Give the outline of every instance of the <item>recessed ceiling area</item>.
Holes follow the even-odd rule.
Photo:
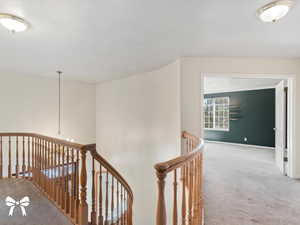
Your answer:
[[[300,32],[299,28],[300,12],[297,3],[286,17],[274,24],[262,23],[256,15],[256,9],[270,2],[265,0],[255,1],[242,0],[238,1],[232,0],[223,1],[217,0],[167,0],[163,1],[153,0],[125,0],[93,1],[71,0],[61,1],[45,0],[41,1],[33,0],[1,0],[0,5],[0,12],[12,14],[25,19],[31,24],[30,29],[23,33],[12,34],[0,26],[0,60],[0,74],[36,75],[45,76],[56,76],[55,70],[64,70],[64,77],[74,79],[92,82],[110,80],[156,69],[180,57],[187,56],[219,56],[274,57],[300,57]]]
[[[215,77],[204,77],[204,93],[206,94],[211,93],[215,93],[230,92],[235,91],[252,90],[257,89],[274,88],[281,81],[283,81],[281,79],[261,78],[237,78]]]

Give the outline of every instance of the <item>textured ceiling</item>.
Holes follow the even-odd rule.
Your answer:
[[[25,18],[32,24],[32,28],[27,32],[15,34],[10,34],[4,28],[0,27],[0,73],[45,76],[54,75],[57,69],[63,70],[66,77],[87,81],[101,81],[114,79],[158,68],[182,56],[243,56],[266,57],[300,57],[300,31],[299,27],[300,15],[300,8],[297,4],[288,16],[276,24],[265,24],[260,22],[255,15],[255,10],[269,1],[263,0],[250,1],[246,0],[187,0],[111,0],[107,1],[99,0],[65,0],[61,1],[45,0],[0,0],[0,13],[12,13]]]

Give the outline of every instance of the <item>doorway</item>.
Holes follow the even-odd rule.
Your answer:
[[[201,111],[203,120],[202,135],[204,137],[210,136],[209,140],[214,141],[251,146],[255,145],[257,147],[274,148],[274,161],[281,173],[290,177],[294,177],[295,172],[294,165],[295,156],[294,147],[294,118],[293,107],[295,99],[294,96],[294,76],[290,75],[252,75],[236,74],[232,75],[226,74],[202,74],[201,79],[203,86]],[[270,110],[270,101],[272,101],[272,97],[266,97],[274,92],[274,124],[271,123],[272,117]],[[257,121],[250,113],[255,113],[255,110],[260,112],[266,110],[264,117]],[[242,129],[247,129],[248,135],[242,135],[240,130],[237,130],[237,124],[249,124]],[[241,95],[246,95],[244,102],[238,102],[233,99],[233,94]],[[249,109],[251,104],[255,101],[255,97],[259,103],[256,109]],[[254,125],[255,121],[259,123],[265,123],[255,131]],[[205,79],[211,79],[210,86],[205,85]],[[264,100],[260,99],[259,94],[264,94]],[[222,133],[224,138],[218,138]],[[248,106],[246,108],[240,105]],[[272,147],[272,141],[275,143]],[[246,91],[250,92],[245,94]]]

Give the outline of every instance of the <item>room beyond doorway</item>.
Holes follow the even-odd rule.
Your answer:
[[[293,178],[295,161],[294,154],[293,127],[294,116],[293,113],[294,98],[293,85],[293,76],[265,75],[238,75],[202,74],[202,82],[203,86],[202,99],[203,126],[202,135],[208,141],[214,141],[235,144],[249,145],[255,147],[269,148],[273,150],[275,157],[275,161],[281,172]]]

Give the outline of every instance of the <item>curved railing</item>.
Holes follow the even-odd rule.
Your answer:
[[[183,224],[184,225],[200,225],[203,221],[203,212],[202,175],[202,169],[203,151],[204,145],[203,141],[198,138],[197,137],[186,132],[182,132],[182,136],[184,144],[184,154],[181,156],[165,162],[159,163],[154,166],[158,180],[158,197],[157,204],[156,225],[167,225],[167,212],[165,191],[166,187],[166,177],[172,173],[173,173],[173,187],[167,186],[168,190],[167,193],[172,193],[173,200],[172,205],[172,221],[173,225]],[[181,182],[178,182],[179,175],[181,178]],[[180,208],[180,212],[178,212],[178,204]]]
[[[130,187],[122,176],[103,158],[96,151],[96,145],[83,145],[41,135],[32,133],[0,133],[0,179],[5,178],[23,178],[32,181],[70,220],[73,224],[84,225],[105,225],[109,224],[132,225],[132,213],[133,195]],[[87,168],[87,164],[92,164],[92,168]],[[88,182],[91,178],[92,182]],[[105,180],[105,184],[101,181]]]
[[[111,225],[115,224],[122,225],[132,225],[132,213],[133,197],[133,193],[130,187],[124,178],[119,174],[117,170],[112,167],[102,156],[97,153],[96,149],[96,145],[91,145],[87,147],[91,154],[92,158],[92,201],[91,224],[94,225],[104,225],[108,224]]]

